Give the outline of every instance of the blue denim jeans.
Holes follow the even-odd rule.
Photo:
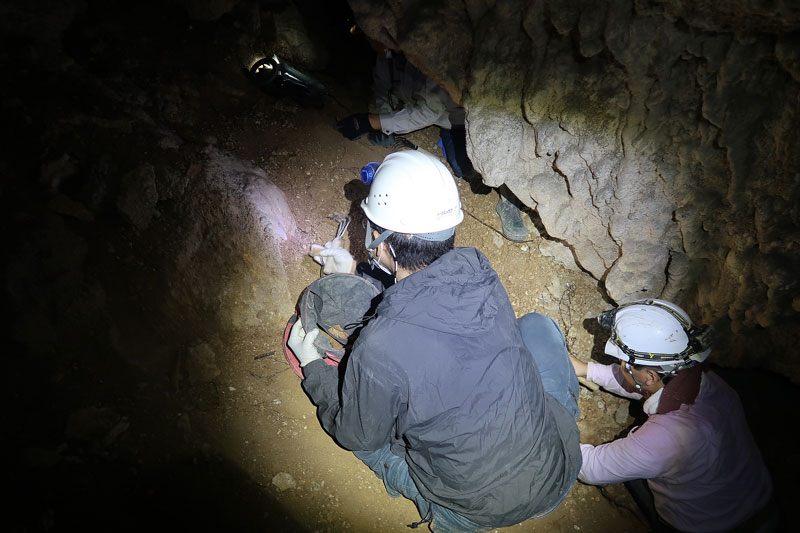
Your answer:
[[[368,466],[377,476],[383,480],[387,493],[393,497],[403,496],[415,503],[423,522],[428,522],[430,531],[447,533],[487,531],[491,529],[477,524],[453,511],[435,503],[427,501],[420,493],[409,473],[407,464],[404,459],[393,454],[390,450],[390,446],[386,445],[383,449],[372,451],[355,451],[354,454]],[[418,522],[414,527],[422,523]]]
[[[518,322],[525,343],[535,360],[541,376],[544,390],[569,411],[577,420],[580,412],[577,404],[579,385],[567,352],[565,339],[558,325],[549,317],[536,313],[531,313],[520,318]],[[388,443],[383,449],[372,451],[354,451],[355,455],[383,480],[387,493],[393,497],[403,496],[414,502],[423,520],[429,522],[430,530],[437,533],[461,533],[487,531],[493,529],[478,524],[451,510],[435,503],[427,501],[420,493],[409,473],[407,464],[404,459],[393,454]],[[566,491],[557,505],[536,517],[544,516],[556,508],[566,496]]]
[[[518,324],[521,331],[523,340],[533,356],[541,376],[544,390],[569,411],[577,422],[580,412],[578,407],[579,383],[568,355],[565,338],[559,327],[551,317],[537,313],[530,313],[518,319]]]

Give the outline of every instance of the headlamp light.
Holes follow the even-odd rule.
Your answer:
[[[371,184],[374,178],[375,173],[380,165],[380,163],[376,162],[370,162],[362,168],[360,173],[361,181],[367,185]]]
[[[618,309],[617,308],[599,314],[596,318],[598,322],[604,329],[609,330],[613,328],[615,316]]]

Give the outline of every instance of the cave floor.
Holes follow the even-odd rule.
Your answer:
[[[31,359],[11,368],[8,379],[18,385],[14,401],[27,407],[14,413],[19,431],[13,436],[25,456],[8,470],[21,530],[139,530],[143,527],[241,531],[400,532],[419,518],[412,502],[388,497],[379,480],[349,452],[338,447],[320,427],[314,409],[282,355],[282,335],[287,315],[248,336],[224,340],[224,350],[216,353],[220,374],[212,383],[190,385],[180,380],[181,368],[163,382],[144,377],[163,367],[163,359],[143,338],[136,368],[107,351],[75,354],[56,361]],[[358,93],[336,86],[321,109],[300,108],[291,101],[240,88],[230,91],[236,98],[201,88],[184,94],[175,133],[197,146],[208,144],[265,170],[269,179],[281,189],[296,222],[299,238],[280,244],[286,278],[264,280],[296,298],[321,270],[306,254],[310,243],[323,243],[333,237],[337,226],[328,216],[333,213],[349,213],[355,217],[343,244],[363,259],[363,231],[357,206],[367,189],[359,180],[359,169],[369,161],[381,161],[389,150],[346,140],[333,127],[335,120],[360,109]],[[455,244],[480,248],[498,272],[518,316],[535,310],[553,317],[565,332],[571,352],[586,361],[600,347],[583,325],[584,318],[607,307],[593,281],[577,269],[568,269],[543,252],[554,247],[540,236],[528,213],[524,215],[531,232],[528,242],[516,243],[503,239],[496,210],[497,192],[459,179],[458,184],[467,216],[459,227]],[[563,504],[549,516],[508,528],[521,531],[641,531],[646,529],[622,486],[600,488],[577,483]],[[581,388],[581,440],[596,444],[611,440],[633,422],[626,401],[603,392]],[[438,129],[429,128],[406,136],[415,144],[437,155]],[[135,302],[158,302],[162,296],[155,287],[152,294],[135,294]],[[216,331],[180,332],[181,338],[214,338]],[[98,137],[99,149],[114,153],[112,142]],[[34,377],[43,381],[39,386],[22,386]],[[146,148],[132,146],[131,152],[146,152]],[[157,152],[147,156],[159,165]],[[120,289],[139,292],[138,285]],[[127,307],[118,313],[124,323]],[[131,283],[120,275],[119,285]]]
[[[282,328],[275,328],[254,344],[273,354],[262,358],[253,351],[253,339],[245,339],[225,357],[226,365],[217,385],[221,402],[215,409],[191,413],[193,439],[201,440],[241,470],[280,505],[269,521],[300,523],[311,531],[408,531],[406,525],[419,519],[411,501],[388,497],[379,480],[349,452],[338,447],[320,427],[314,409],[281,353]],[[297,295],[320,274],[320,267],[305,255],[309,242],[323,243],[335,236],[336,224],[326,217],[332,213],[349,213],[355,217],[344,243],[356,256],[363,251],[363,232],[357,206],[367,189],[358,181],[361,166],[370,161],[380,161],[390,151],[369,145],[366,140],[348,141],[332,129],[336,119],[350,112],[338,99],[327,99],[323,109],[303,109],[290,102],[265,96],[246,115],[241,115],[225,127],[230,136],[227,143],[236,155],[263,167],[284,193],[303,237],[301,242],[286,242],[282,250],[291,295]],[[593,349],[594,340],[581,324],[586,315],[606,307],[594,284],[580,271],[567,269],[538,251],[544,242],[526,213],[525,219],[531,231],[527,242],[516,243],[503,239],[496,210],[497,192],[459,179],[458,185],[467,216],[459,227],[455,244],[459,246],[474,246],[484,252],[500,276],[518,316],[534,310],[554,317],[566,333],[571,351],[586,360]],[[621,485],[602,489],[577,483],[566,500],[552,515],[513,527],[520,531],[640,531],[646,528],[633,511],[634,504]],[[580,406],[582,410],[581,427],[584,442],[600,443],[611,439],[634,419],[626,417],[627,401],[582,387]],[[413,143],[437,155],[438,128],[430,128],[406,135]]]
[[[17,57],[3,107],[15,141],[2,165],[10,179],[3,187],[10,255],[27,252],[6,275],[6,289],[18,297],[6,313],[28,314],[28,329],[7,335],[5,439],[14,452],[3,455],[10,512],[1,522],[9,531],[214,531],[405,532],[419,517],[412,502],[390,497],[374,474],[321,430],[314,408],[282,354],[283,331],[293,302],[270,302],[278,317],[265,319],[233,339],[211,326],[187,331],[192,308],[170,317],[155,313],[167,299],[169,277],[145,251],[172,251],[169,239],[147,241],[149,235],[170,236],[169,205],[179,203],[182,187],[200,173],[208,147],[259,168],[283,192],[298,232],[279,246],[284,273],[261,280],[267,289],[257,294],[288,294],[293,301],[321,272],[307,254],[309,244],[330,241],[337,226],[327,215],[347,212],[355,218],[343,242],[360,260],[364,258],[359,203],[367,191],[358,174],[365,163],[382,160],[389,150],[344,138],[332,127],[339,118],[365,109],[366,93],[358,84],[320,78],[331,90],[321,109],[302,108],[289,99],[262,94],[238,71],[251,26],[229,16],[219,23],[190,22],[164,2],[155,16],[148,4],[89,2],[98,12],[76,18],[46,69],[39,73],[35,47],[8,48],[3,58]],[[476,184],[458,180],[466,217],[457,230],[456,244],[481,249],[497,271],[518,316],[534,311],[552,316],[564,331],[570,352],[583,360],[602,357],[602,338],[591,335],[586,318],[608,308],[594,281],[577,268],[564,267],[567,250],[541,236],[529,212],[524,217],[530,229],[529,241],[516,244],[501,237],[496,192]],[[502,531],[621,532],[648,530],[621,484],[599,488],[577,482],[563,504],[547,517],[527,521]],[[173,176],[175,191],[154,201],[159,212],[145,238],[117,210],[121,177],[111,173],[147,165]],[[581,387],[581,441],[598,445],[616,438],[642,414],[636,405],[604,392]],[[785,453],[774,427],[794,427],[782,388],[771,388],[773,394],[748,404],[760,425],[788,502],[795,491],[793,455]],[[191,384],[179,352],[194,341],[213,344],[219,374],[210,381]],[[407,135],[412,142],[438,156],[436,127]],[[164,339],[152,334],[158,320],[172,337]],[[219,213],[212,204],[200,219],[213,221]],[[240,307],[265,308],[252,301],[239,301]],[[31,281],[28,287],[13,287],[14,280]],[[19,317],[11,316],[4,323],[16,326]],[[73,296],[91,300],[82,307]],[[738,382],[752,384],[749,372]]]

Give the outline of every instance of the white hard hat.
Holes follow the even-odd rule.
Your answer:
[[[605,353],[621,360],[641,365],[667,367],[664,369],[677,370],[705,360],[710,353],[710,329],[695,327],[687,313],[677,305],[663,300],[649,299],[626,304],[611,311],[614,317],[598,317],[601,323],[612,326],[611,338],[605,344]],[[607,318],[613,318],[613,322]]]
[[[455,227],[464,219],[459,194],[453,177],[440,161],[425,151],[417,149],[388,154],[375,173],[368,196],[362,201],[361,206],[368,219],[377,226],[395,233],[412,234],[426,240],[445,240],[453,234]]]

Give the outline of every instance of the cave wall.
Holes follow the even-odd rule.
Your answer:
[[[467,110],[469,155],[488,186],[507,185],[540,219],[548,237],[568,247],[579,266],[594,278],[610,300],[619,303],[643,297],[663,297],[682,304],[700,321],[714,323],[728,364],[762,365],[800,379],[797,329],[800,295],[796,277],[798,270],[800,155],[797,124],[800,117],[800,5],[791,2],[567,1],[376,2],[349,0],[366,34],[399,48],[460,101]]]

